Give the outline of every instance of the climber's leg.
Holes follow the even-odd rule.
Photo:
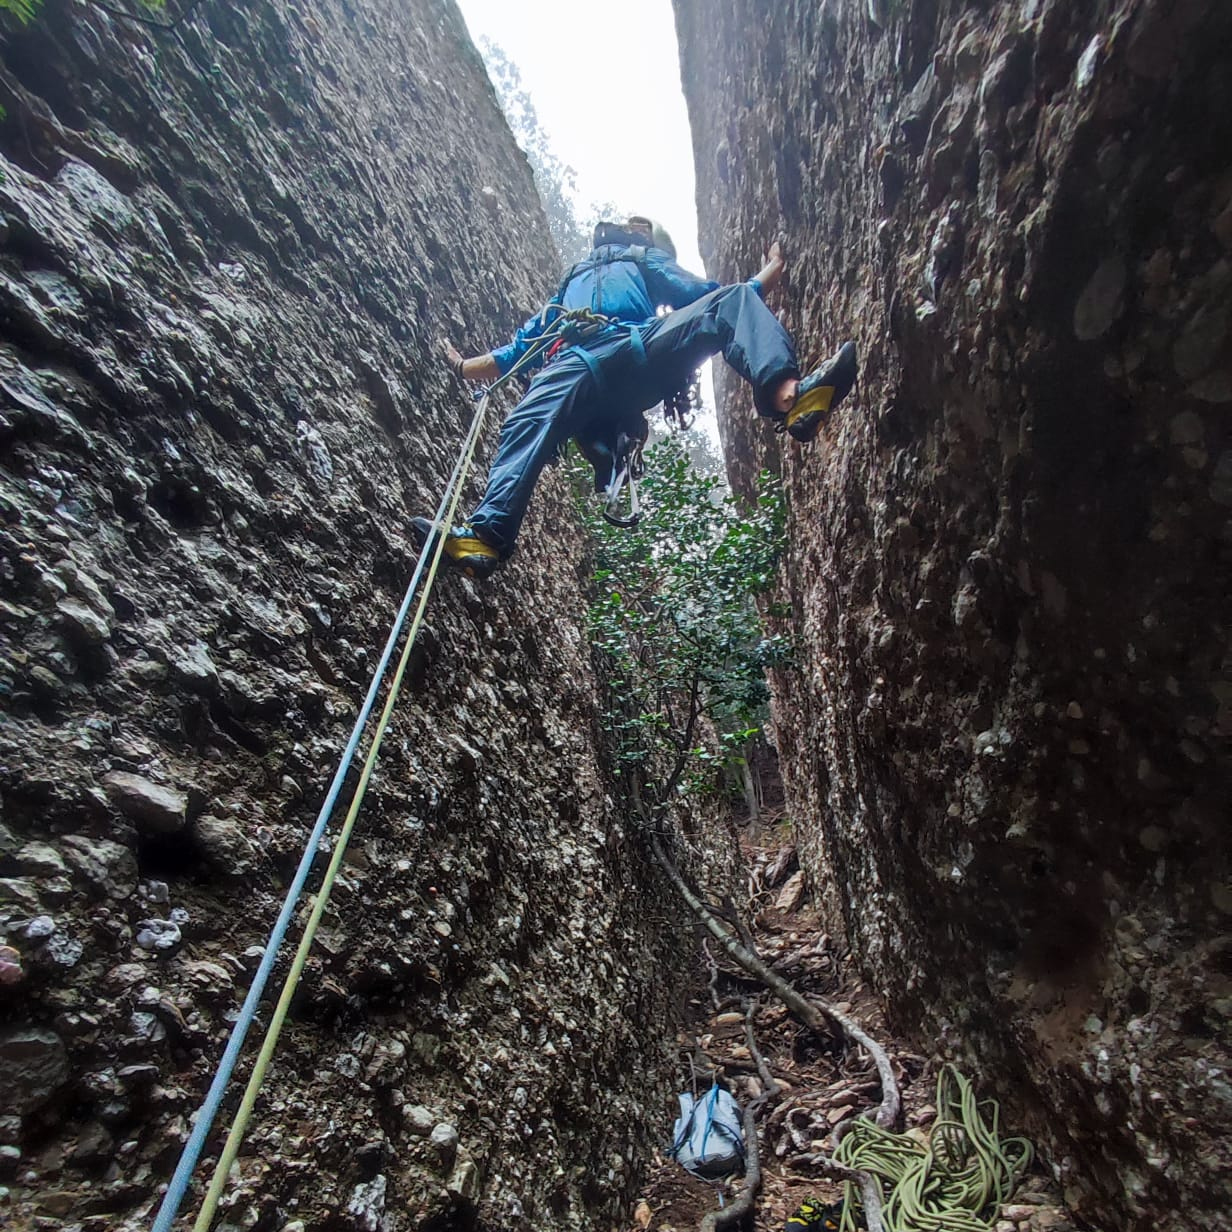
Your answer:
[[[564,441],[573,434],[575,416],[596,396],[595,381],[587,364],[575,353],[567,352],[536,376],[525,396],[504,422],[484,497],[467,522],[476,537],[495,548],[503,559],[511,553],[540,471]]]
[[[648,395],[658,400],[682,384],[699,363],[720,350],[728,363],[752,385],[755,406],[760,414],[785,424],[795,438],[808,441],[815,435],[826,412],[838,404],[852,388],[855,378],[855,346],[851,342],[802,381],[792,340],[752,286],[744,283],[720,288],[692,304],[662,317],[643,329],[649,365]]]
[[[755,404],[760,414],[778,418],[775,396],[784,383],[801,375],[791,339],[751,285],[744,283],[721,287],[689,305],[673,311],[642,328],[649,368],[655,375],[655,385],[667,393],[681,386],[700,363],[720,351],[726,361],[752,385]]]
[[[838,351],[802,380],[788,382],[779,390],[780,407],[784,407],[784,422],[786,430],[794,439],[804,442],[813,440],[830,411],[842,401],[854,386],[857,373],[856,344],[848,340]]]
[[[567,353],[537,375],[526,394],[504,422],[483,499],[465,524],[446,529],[444,551],[447,560],[473,577],[487,577],[512,550],[538,476],[559,445],[573,433],[575,416],[595,397],[595,382],[588,364],[573,353]],[[412,518],[412,530],[421,543],[430,540],[439,530],[428,517]]]

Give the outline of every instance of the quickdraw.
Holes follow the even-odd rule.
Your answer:
[[[646,437],[635,437],[622,432],[617,435],[617,446],[613,459],[611,476],[604,490],[604,504],[602,513],[605,520],[616,527],[628,529],[636,526],[640,519],[640,504],[636,484],[643,478],[645,471],[643,452]],[[628,514],[621,513],[626,490],[628,495]]]

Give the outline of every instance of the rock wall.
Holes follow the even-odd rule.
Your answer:
[[[158,31],[86,5],[50,0],[31,26],[3,25],[0,209],[0,794],[0,1221],[5,1227],[144,1228],[174,1164],[333,771],[414,561],[406,519],[434,508],[460,443],[471,405],[438,356],[443,337],[475,351],[507,334],[558,276],[542,210],[457,12],[446,0],[204,1],[173,31]],[[442,578],[346,864],[224,1204],[226,1227],[292,1229],[605,1228],[635,1182],[636,1158],[663,1133],[665,1037],[679,993],[679,925],[670,906],[647,911],[646,871],[608,797],[582,613],[572,502],[564,482],[550,477],[537,495],[520,556],[486,586]]]
[[[1231,1227],[1228,1163],[1232,883],[1228,882],[1228,643],[1232,253],[1232,13],[1214,0],[1061,2],[675,0],[684,80],[693,121],[706,261],[716,278],[747,276],[775,232],[785,236],[792,278],[779,302],[810,363],[853,335],[862,349],[861,389],[808,450],[757,426],[738,381],[723,385],[722,429],[733,480],[744,487],[762,464],[783,470],[792,502],[793,548],[783,574],[800,660],[776,679],[777,741],[808,868],[899,1025],[961,1058],[1036,1136],[1078,1210],[1099,1225],[1126,1229]]]

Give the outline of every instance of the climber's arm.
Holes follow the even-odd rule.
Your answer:
[[[776,239],[770,247],[765,265],[750,281],[762,298],[775,289],[781,280],[786,267],[780,242]]]
[[[526,374],[542,366],[545,358],[544,333],[555,319],[552,308],[560,303],[554,296],[541,312],[527,319],[508,344],[495,348],[488,354],[463,361],[463,366],[459,374],[466,379],[483,379],[494,380],[509,374],[516,365],[521,373]]]
[[[720,287],[720,283],[700,278],[679,265],[662,250],[650,247],[646,252],[643,269],[648,290],[654,303],[667,305],[673,308],[680,308],[692,303],[706,294]]]
[[[445,342],[444,349],[447,360],[454,372],[463,380],[472,381],[493,382],[502,375],[500,366],[492,353],[466,358],[461,355],[451,343]]]
[[[664,302],[673,307],[683,307],[720,286],[717,282],[704,280],[682,268],[658,249],[650,249],[647,254],[648,286],[657,302]],[[749,281],[763,298],[778,286],[786,267],[780,242],[772,242],[764,267]]]

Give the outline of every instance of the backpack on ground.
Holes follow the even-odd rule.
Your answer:
[[[730,1094],[716,1083],[700,1099],[687,1092],[679,1094],[680,1114],[675,1123],[672,1147],[668,1153],[687,1170],[700,1177],[709,1179],[743,1171],[745,1166],[745,1146],[739,1105]]]

